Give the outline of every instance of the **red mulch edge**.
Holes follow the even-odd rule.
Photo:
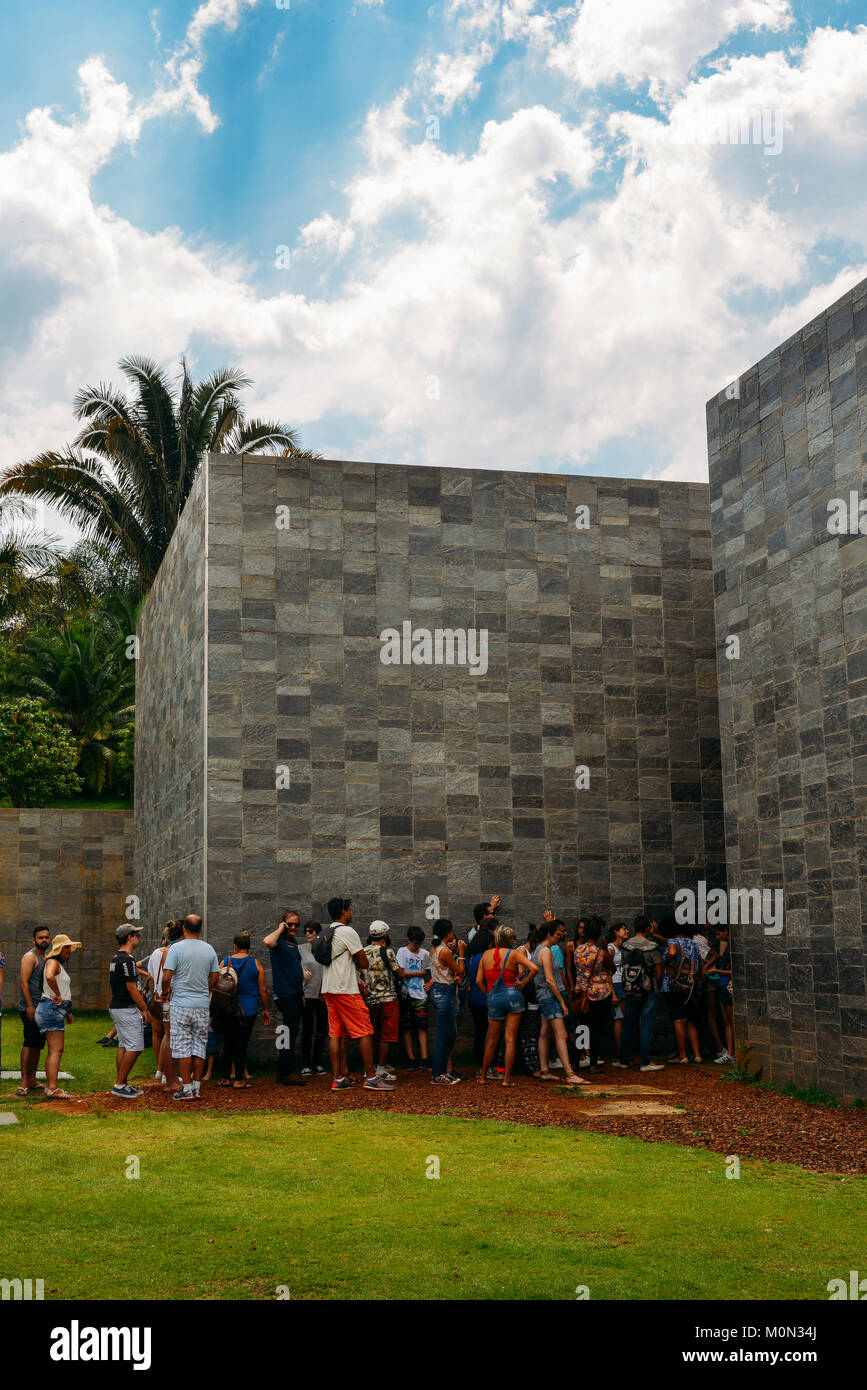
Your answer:
[[[17,1105],[50,1105],[68,1116],[91,1112],[96,1102],[111,1110],[281,1112],[299,1115],[370,1109],[417,1115],[447,1114],[469,1119],[482,1118],[533,1125],[590,1130],[654,1142],[670,1142],[738,1157],[792,1163],[809,1170],[850,1175],[867,1174],[867,1111],[809,1104],[769,1091],[724,1081],[712,1067],[671,1067],[652,1075],[610,1069],[587,1081],[601,1089],[640,1085],[660,1090],[659,1102],[687,1107],[678,1115],[603,1117],[592,1113],[599,1103],[582,1096],[582,1088],[567,1094],[554,1085],[516,1077],[508,1090],[497,1083],[476,1084],[471,1071],[465,1071],[463,1083],[450,1088],[431,1088],[429,1072],[399,1072],[394,1093],[366,1093],[359,1084],[351,1091],[332,1093],[329,1076],[309,1079],[304,1086],[286,1088],[264,1080],[254,1081],[248,1090],[221,1089],[215,1081],[204,1084],[202,1104],[176,1103],[157,1082],[144,1082],[145,1094],[137,1103],[114,1100],[109,1092],[83,1093],[72,1102],[16,1101]]]

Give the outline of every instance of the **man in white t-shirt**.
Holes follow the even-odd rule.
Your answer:
[[[331,1090],[350,1089],[356,1083],[347,1073],[348,1042],[351,1037],[358,1041],[365,1072],[364,1090],[389,1091],[394,1089],[393,1084],[376,1075],[373,1058],[373,1029],[369,1013],[360,993],[356,969],[367,969],[368,961],[359,936],[351,926],[352,912],[350,898],[334,897],[327,904],[331,922],[331,964],[323,968],[322,997],[328,1009],[329,1045],[333,1077]]]

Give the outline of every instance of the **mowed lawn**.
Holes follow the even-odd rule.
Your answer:
[[[275,1299],[282,1285],[292,1299],[574,1299],[578,1286],[587,1286],[591,1299],[828,1298],[826,1283],[864,1262],[865,1181],[805,1173],[791,1166],[742,1162],[740,1179],[726,1179],[723,1155],[597,1134],[454,1118],[360,1112],[304,1117],[283,1114],[153,1113],[68,1117],[28,1105],[19,1125],[0,1128],[3,1193],[0,1277],[44,1278],[46,1299],[80,1298]],[[429,1178],[436,1157],[441,1177]]]

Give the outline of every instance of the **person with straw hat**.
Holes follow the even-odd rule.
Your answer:
[[[72,952],[81,948],[82,943],[73,941],[66,934],[58,934],[54,938],[45,958],[42,986],[42,997],[35,1014],[35,1021],[47,1041],[45,1099],[70,1099],[69,1094],[58,1087],[58,1075],[64,1048],[66,1026],[72,1021],[71,1002],[71,981],[65,966]]]

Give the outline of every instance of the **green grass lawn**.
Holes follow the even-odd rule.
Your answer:
[[[740,1179],[726,1179],[724,1155],[588,1132],[455,1118],[362,1112],[303,1117],[288,1114],[131,1113],[65,1117],[37,1100],[15,1105],[21,1124],[0,1128],[4,1212],[0,1240],[0,1277],[44,1278],[46,1298],[113,1298],[132,1282],[141,1297],[173,1299],[273,1299],[281,1285],[296,1299],[571,1299],[582,1284],[594,1299],[827,1298],[827,1281],[857,1267],[865,1236],[865,1181],[807,1173],[792,1166],[742,1161]],[[92,1044],[105,1029],[107,1015],[82,1015],[71,1030],[67,1059],[73,1091],[109,1087],[114,1055]],[[5,1065],[19,1038],[7,1015]],[[440,1161],[440,1179],[425,1176],[432,1155]],[[50,1211],[53,1235],[45,1241],[45,1222]]]

